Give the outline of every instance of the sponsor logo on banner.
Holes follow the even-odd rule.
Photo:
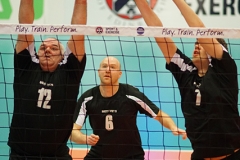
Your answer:
[[[107,33],[105,34],[119,34],[119,29],[116,27],[106,27],[105,30],[105,32],[104,29],[105,28],[99,27],[96,28],[96,33],[101,34],[104,32]]]
[[[135,0],[106,0],[108,6],[112,11],[115,14],[120,17],[124,19],[137,19],[141,18],[141,15],[134,1]],[[148,1],[151,8],[154,8],[158,0],[146,0]]]
[[[119,34],[119,29],[116,27],[107,27],[105,33],[108,34]]]
[[[101,34],[103,33],[103,28],[101,27],[97,27],[96,29],[96,33]]]
[[[142,27],[138,27],[137,30],[138,35],[143,35],[145,31],[146,30]]]

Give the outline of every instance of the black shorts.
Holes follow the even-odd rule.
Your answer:
[[[60,157],[56,156],[52,157],[54,156],[47,157],[49,156],[35,156],[23,155],[19,154],[13,150],[10,151],[9,160],[72,160],[72,157],[68,154]]]
[[[240,150],[236,151],[238,152],[235,152],[228,156],[220,160],[240,160]],[[191,158],[191,160],[205,160],[203,159]]]
[[[235,152],[232,154],[221,160],[240,160],[240,150],[236,151],[238,152]]]

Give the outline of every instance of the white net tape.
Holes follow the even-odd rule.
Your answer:
[[[231,29],[227,28],[200,28],[196,27],[182,28],[177,28],[155,27],[147,27],[125,26],[101,26],[79,25],[45,25],[23,24],[0,24],[0,34],[30,34],[39,35],[43,34],[52,35],[75,35],[79,34],[81,35],[104,36],[123,36],[140,37],[138,36],[147,37],[166,37],[199,38],[240,38],[240,28],[234,28]]]

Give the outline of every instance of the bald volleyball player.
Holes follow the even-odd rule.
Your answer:
[[[84,159],[86,160],[101,159],[127,159],[144,160],[144,153],[139,132],[136,121],[138,113],[144,114],[159,121],[162,125],[170,130],[175,135],[182,135],[183,139],[186,139],[186,134],[184,130],[178,128],[170,117],[149,100],[145,95],[136,88],[130,85],[119,83],[119,80],[122,74],[120,62],[114,57],[105,57],[102,61],[98,70],[98,74],[100,79],[100,85],[97,86],[88,90],[79,98],[76,113],[76,121],[74,125],[70,139],[79,144],[87,144],[92,146],[90,150]],[[82,125],[83,126],[87,116],[89,116],[90,124],[93,130],[93,134],[89,135],[86,135],[81,132]]]

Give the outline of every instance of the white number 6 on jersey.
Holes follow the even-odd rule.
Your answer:
[[[110,131],[114,129],[113,120],[113,119],[112,115],[107,115],[105,118],[105,126],[106,130]]]

